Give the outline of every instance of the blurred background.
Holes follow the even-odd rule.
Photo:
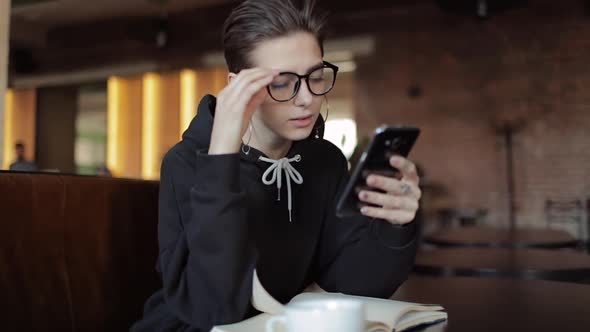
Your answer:
[[[329,95],[330,112],[325,136],[341,147],[353,163],[376,126],[383,124],[420,126],[422,134],[410,157],[420,166],[424,193],[422,214],[427,228],[444,223],[534,226],[544,227],[552,219],[551,209],[558,203],[569,221],[560,226],[577,239],[587,239],[590,190],[590,44],[590,1],[576,0],[456,0],[375,0],[353,1],[320,0],[319,5],[330,12],[325,59],[341,67],[335,90]],[[222,54],[221,25],[236,1],[220,0],[111,0],[91,1],[69,0],[1,0],[0,19],[0,166],[5,170],[20,156],[41,171],[157,180],[162,156],[173,146],[196,113],[196,105],[203,94],[216,93],[225,85],[227,72]]]

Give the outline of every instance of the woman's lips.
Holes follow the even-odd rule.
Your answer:
[[[290,121],[295,127],[299,128],[303,128],[307,127],[312,124],[313,119],[313,115],[309,115],[309,116],[292,119]]]

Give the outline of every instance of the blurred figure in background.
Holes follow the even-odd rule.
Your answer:
[[[97,174],[98,176],[107,177],[112,177],[112,173],[106,165],[102,166],[97,169]]]
[[[15,145],[16,161],[12,163],[9,167],[9,171],[32,172],[38,171],[38,167],[34,162],[26,160],[25,153],[25,144],[19,141]]]

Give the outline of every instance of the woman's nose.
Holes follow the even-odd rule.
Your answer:
[[[302,79],[300,86],[300,87],[295,98],[295,103],[299,106],[307,106],[311,104],[313,98],[313,94],[309,91],[308,85]]]

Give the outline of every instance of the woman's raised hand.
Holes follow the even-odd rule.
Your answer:
[[[218,94],[215,113],[210,145],[209,154],[224,154],[235,153],[239,151],[241,144],[242,138],[249,123],[253,113],[264,100],[267,94],[266,86],[279,74],[278,70],[265,69],[261,68],[244,69],[231,79],[229,84]]]

